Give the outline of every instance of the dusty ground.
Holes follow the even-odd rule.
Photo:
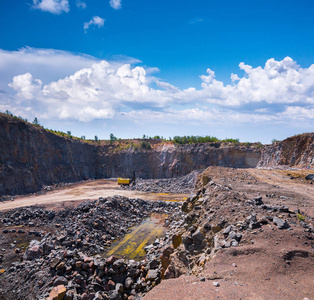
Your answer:
[[[105,197],[117,195],[133,198],[140,198],[146,200],[160,200],[171,201],[169,200],[183,201],[188,194],[170,194],[166,193],[162,194],[158,194],[136,191],[120,190],[118,184],[114,181],[100,179],[98,180],[76,184],[59,189],[46,192],[45,194],[39,195],[30,195],[19,197],[12,201],[0,202],[0,210],[6,210],[24,206],[37,205],[44,206],[50,209],[57,209],[65,205],[69,206],[74,205],[78,205],[80,202],[88,200],[96,200],[100,197]]]
[[[164,280],[144,297],[145,300],[188,300],[221,299],[314,299],[314,246],[313,235],[298,222],[291,224],[292,230],[281,230],[274,226],[266,225],[260,230],[256,230],[241,242],[239,247],[218,250],[214,257],[206,263],[204,268],[197,276],[185,275],[175,279]],[[292,210],[299,209],[302,216],[306,216],[306,221],[313,224],[314,210],[314,185],[304,179],[304,176],[310,173],[314,173],[313,170],[290,171],[249,169],[250,170],[211,167],[206,172],[216,182],[230,187],[248,197],[262,196],[264,203],[271,205],[286,205]],[[220,286],[215,286],[213,282],[218,282]],[[226,214],[231,213],[226,209]]]

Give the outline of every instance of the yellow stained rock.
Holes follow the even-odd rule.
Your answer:
[[[64,297],[66,293],[66,289],[64,285],[59,285],[55,287],[54,287],[50,293],[48,298],[46,299],[49,300],[63,300]]]
[[[181,234],[177,234],[179,235],[174,235],[172,238],[173,247],[176,249],[182,242],[182,239]]]

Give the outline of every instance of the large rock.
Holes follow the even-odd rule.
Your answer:
[[[305,179],[314,181],[314,174],[310,174],[306,176]]]
[[[276,224],[279,229],[286,229],[290,227],[288,223],[284,220],[283,220],[280,218],[276,216],[273,219],[273,223]]]
[[[64,297],[66,293],[66,289],[64,285],[59,285],[55,287],[54,287],[50,293],[48,298],[46,299],[49,300],[63,300]]]
[[[205,244],[205,240],[204,242],[205,236],[200,229],[197,229],[192,235],[193,244],[198,248],[202,248]]]
[[[24,260],[32,260],[38,258],[43,255],[43,248],[39,241],[33,240],[35,241],[32,241],[27,249],[24,254],[23,257]]]
[[[159,275],[159,271],[156,269],[150,269],[147,274],[146,279],[146,281],[150,280],[151,281],[156,281],[158,279]]]

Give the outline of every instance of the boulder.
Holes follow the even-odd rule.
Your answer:
[[[150,269],[147,274],[146,279],[146,281],[150,280],[151,281],[155,281],[157,279],[159,275],[159,271],[155,269]]]
[[[66,286],[68,284],[68,280],[64,277],[62,276],[58,276],[60,277],[57,277],[54,281],[53,285],[55,286],[62,285]]]
[[[182,239],[181,234],[176,234],[178,235],[173,235],[172,240],[173,245],[175,249],[182,243]]]
[[[283,220],[280,218],[275,216],[273,219],[273,223],[276,224],[279,229],[286,229],[290,227],[288,223],[284,220]]]
[[[66,293],[66,289],[64,285],[59,285],[55,287],[54,287],[50,293],[48,298],[46,299],[49,300],[63,300]]]
[[[43,250],[42,246],[38,241],[34,240],[35,241],[32,241],[27,249],[24,254],[23,257],[24,260],[32,260],[38,258],[43,255]]]

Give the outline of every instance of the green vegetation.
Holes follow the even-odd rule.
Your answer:
[[[231,138],[226,138],[222,140],[218,139],[217,137],[209,136],[177,136],[173,137],[173,142],[176,144],[186,144],[203,143],[214,142],[231,143],[236,144],[240,143],[238,137],[237,139]]]
[[[118,139],[113,135],[115,134],[111,133],[110,136],[110,142],[111,144]]]
[[[35,117],[32,123],[32,124],[36,125],[40,125],[38,120],[37,117]]]
[[[142,141],[141,146],[141,148],[150,150],[152,148],[150,143],[145,141]]]
[[[297,215],[299,221],[304,221],[306,217],[299,213]]]

